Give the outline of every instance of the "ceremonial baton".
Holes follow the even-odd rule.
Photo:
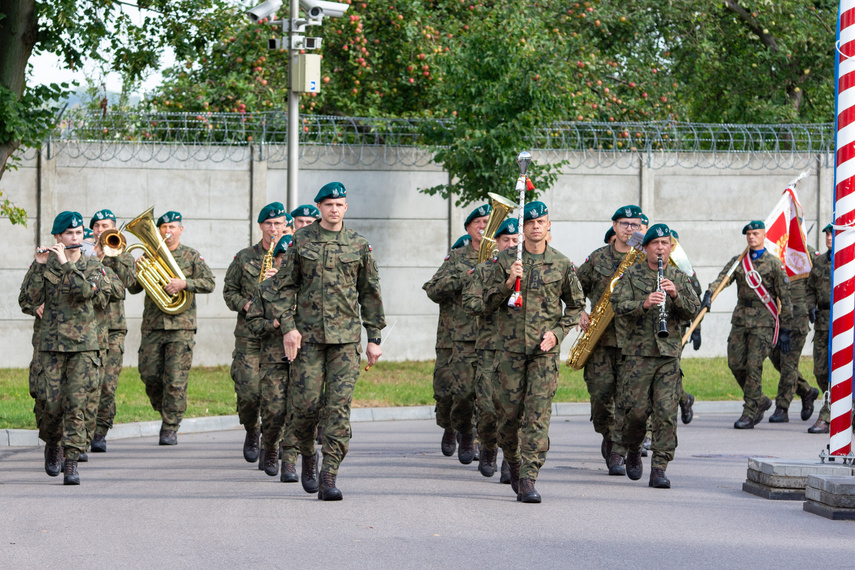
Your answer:
[[[390,328],[386,336],[386,340],[388,341],[389,335],[390,337],[391,333],[398,321],[397,318],[396,320]],[[369,371],[372,365],[368,364],[364,369],[367,373]]]
[[[516,185],[516,189],[520,194],[518,225],[519,231],[519,235],[517,251],[517,261],[521,263],[522,257],[524,234],[523,230],[524,220],[525,193],[527,188],[526,179],[526,173],[531,160],[531,154],[526,151],[521,151],[517,158],[517,162],[520,172]],[[514,291],[508,301],[508,306],[518,310],[522,308],[522,299],[520,294],[521,280],[519,277],[516,279]]]
[[[729,269],[725,277],[719,285],[711,295],[710,304],[714,301],[719,294],[728,284],[732,275],[738,267],[747,253],[749,249],[747,246],[746,248]],[[698,314],[685,334],[682,339],[682,345],[686,344],[694,331],[700,323],[707,311],[705,306]]]

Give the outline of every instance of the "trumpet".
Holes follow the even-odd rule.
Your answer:
[[[664,298],[659,307],[657,338],[669,338],[669,332],[667,329],[667,320],[668,316],[665,307],[665,300]],[[657,292],[664,293],[661,284],[664,277],[664,270],[662,256],[658,255],[658,262]]]
[[[106,230],[99,235],[98,242],[104,255],[110,257],[115,257],[122,254],[125,250],[127,246],[127,240],[120,230],[114,228]]]

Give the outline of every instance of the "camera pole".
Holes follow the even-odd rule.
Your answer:
[[[294,25],[290,25],[288,33],[288,116],[287,139],[287,210],[292,211],[298,207],[299,138],[299,94],[293,90],[293,77],[296,70],[298,51],[290,48],[294,45],[292,38],[298,34]],[[294,22],[299,16],[299,0],[290,0],[290,21]]]

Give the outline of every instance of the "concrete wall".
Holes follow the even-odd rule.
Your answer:
[[[27,367],[31,355],[31,318],[21,313],[17,305],[17,292],[36,245],[53,242],[49,232],[54,217],[60,210],[80,210],[86,222],[97,209],[111,208],[122,223],[155,205],[156,216],[167,210],[180,210],[184,217],[183,243],[200,251],[215,273],[217,284],[214,294],[198,296],[199,328],[194,362],[203,366],[230,363],[234,317],[222,299],[223,276],[235,253],[260,238],[255,218],[259,209],[269,201],[286,201],[287,164],[263,160],[259,151],[229,152],[227,161],[196,161],[189,155],[142,162],[117,152],[113,160],[92,160],[69,147],[49,158],[40,154],[24,160],[19,170],[4,174],[1,185],[5,196],[29,212],[28,229],[0,222],[0,236],[6,246],[0,265],[0,339],[0,358],[4,366]],[[704,287],[714,278],[726,262],[746,246],[740,229],[748,220],[765,218],[797,171],[758,169],[723,170],[706,168],[655,168],[640,160],[634,167],[578,168],[564,172],[542,199],[550,208],[554,246],[580,265],[601,242],[615,208],[632,202],[641,206],[653,222],[665,222],[676,229]],[[451,242],[463,234],[463,219],[474,206],[456,208],[451,201],[418,193],[418,189],[448,182],[448,175],[439,165],[406,166],[403,159],[368,165],[339,163],[330,166],[318,160],[301,165],[298,203],[311,203],[318,187],[332,180],[340,180],[349,188],[347,224],[370,240],[380,269],[388,325],[396,327],[384,344],[385,359],[432,359],[438,308],[426,298],[421,288],[441,263]],[[831,219],[833,173],[825,160],[798,187],[811,243],[822,250],[818,231]],[[719,298],[704,322],[702,350],[685,356],[716,356],[725,354],[730,312],[735,304],[735,288],[729,288]],[[130,328],[126,348],[125,365],[136,365],[142,297],[132,295],[125,304]],[[573,332],[561,348],[565,355],[576,336]]]

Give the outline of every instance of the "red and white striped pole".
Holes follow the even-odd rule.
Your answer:
[[[852,432],[851,415],[852,406],[853,344],[855,340],[855,247],[855,0],[841,0],[839,7],[835,63],[836,81],[835,105],[836,111],[834,222],[831,329],[830,432],[830,455],[848,455],[851,451]]]

